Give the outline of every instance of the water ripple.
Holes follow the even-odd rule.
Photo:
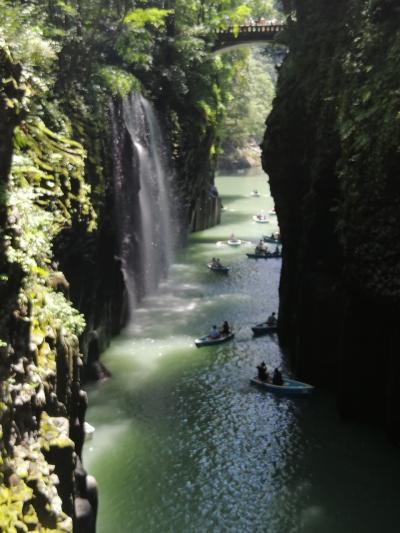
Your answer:
[[[251,326],[278,308],[279,260],[249,261],[242,250],[221,247],[221,260],[232,266],[228,277],[216,276],[206,268],[206,263],[215,253],[215,242],[234,232],[250,242],[258,238],[256,225],[243,221],[254,209],[253,200],[237,197],[235,207],[242,220],[236,228],[232,212],[227,224],[193,236],[193,245],[187,249],[158,293],[145,301],[142,308],[137,310],[134,325],[113,342],[104,359],[114,378],[91,392],[88,418],[96,427],[94,438],[85,451],[85,465],[98,479],[100,490],[99,533],[223,533],[356,533],[397,532],[397,492],[391,488],[400,474],[397,454],[372,436],[369,431],[343,424],[336,416],[333,403],[321,394],[310,400],[276,397],[251,386],[249,380],[259,362],[264,359],[269,367],[286,367],[275,336],[252,338]],[[236,335],[232,342],[209,348],[196,349],[192,341],[224,318],[233,323]],[[266,187],[264,177],[255,181],[226,182],[229,186],[242,187],[243,198],[254,188],[263,191]],[[272,207],[272,199],[259,198],[267,210]]]

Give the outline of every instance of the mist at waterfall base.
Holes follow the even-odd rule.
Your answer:
[[[128,295],[128,304],[130,315],[136,308],[138,302],[146,295],[154,293],[160,280],[166,276],[173,257],[176,237],[175,227],[172,221],[171,169],[168,167],[162,130],[151,104],[142,95],[132,93],[123,101],[119,119],[115,109],[112,110],[113,134],[114,144],[113,148],[115,208],[120,245],[120,260]]]
[[[387,444],[385,435],[366,426],[345,423],[338,417],[333,400],[319,391],[310,399],[277,397],[253,387],[248,383],[261,359],[271,368],[279,365],[288,371],[275,336],[253,338],[250,327],[278,308],[279,260],[250,261],[245,255],[246,249],[217,245],[233,232],[239,238],[256,242],[262,234],[277,230],[276,219],[268,214],[269,224],[256,224],[251,217],[257,213],[268,213],[273,206],[264,174],[251,177],[220,177],[216,181],[225,207],[221,225],[192,235],[187,249],[183,250],[171,266],[169,277],[160,283],[159,289],[137,307],[133,327],[114,340],[102,359],[114,376],[109,381],[89,389],[88,422],[97,427],[92,439],[84,447],[84,466],[98,478],[100,500],[99,504],[98,533],[201,533],[205,532],[260,533],[398,533],[398,494],[396,481],[400,475],[398,451]],[[235,327],[235,340],[219,346],[197,349],[192,340],[226,319]],[[227,277],[208,271],[206,263],[214,255],[232,268]],[[250,198],[252,189],[259,189],[261,198]]]

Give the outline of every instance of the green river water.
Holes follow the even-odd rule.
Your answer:
[[[167,282],[136,311],[134,325],[113,341],[102,359],[114,376],[107,382],[89,389],[90,406],[86,420],[96,427],[94,437],[85,444],[84,465],[98,480],[100,503],[98,522],[98,533],[208,532],[267,533],[392,533],[399,531],[398,484],[400,469],[397,450],[388,445],[383,434],[368,427],[346,424],[338,417],[332,399],[318,390],[312,398],[280,398],[252,387],[248,381],[255,373],[255,366],[264,359],[269,367],[279,366],[287,370],[275,335],[253,339],[250,327],[278,309],[278,287],[281,262],[276,259],[253,261],[244,254],[254,247],[236,249],[215,243],[227,239],[232,232],[240,239],[256,242],[263,234],[277,230],[276,219],[271,215],[269,224],[261,225],[252,221],[253,214],[269,212],[273,206],[265,174],[249,177],[222,176],[216,181],[225,207],[221,226],[192,235],[188,246],[178,257]],[[208,331],[213,323],[221,323],[225,319],[234,325],[236,336],[232,342],[214,347],[197,349],[192,340]],[[231,267],[229,275],[224,277],[207,270],[206,263],[213,255]],[[260,198],[249,197],[255,187],[263,194]]]

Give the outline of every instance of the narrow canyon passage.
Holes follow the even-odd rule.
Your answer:
[[[56,0],[0,0],[0,475],[0,533],[26,530],[71,533],[398,533],[398,494],[400,430],[400,151],[400,0],[212,0]],[[284,373],[268,383],[261,362]],[[216,323],[229,333],[228,321],[235,333],[211,341]],[[315,393],[307,398],[282,396],[295,388],[298,379],[300,390]],[[279,315],[277,325],[262,326],[273,311]],[[267,255],[258,244],[263,234],[271,242]],[[284,248],[269,237],[279,231]]]
[[[315,397],[307,399],[280,398],[251,387],[249,383],[257,364],[264,359],[269,367],[280,366],[287,369],[275,335],[253,339],[250,327],[278,308],[279,259],[253,261],[245,256],[254,246],[235,249],[215,243],[227,239],[232,232],[240,239],[256,242],[262,234],[277,230],[276,220],[269,213],[273,206],[264,174],[248,177],[219,177],[216,182],[224,204],[222,225],[191,236],[189,245],[176,260],[167,282],[136,311],[134,325],[113,341],[103,360],[113,373],[112,380],[90,389],[90,406],[86,419],[96,427],[94,438],[85,445],[84,466],[96,476],[99,484],[100,502],[98,529],[100,533],[204,532],[333,533],[375,533],[382,528],[387,533],[396,532],[397,494],[390,479],[397,479],[400,469],[395,452],[380,433],[374,434],[371,429],[344,424],[336,414],[333,400],[317,391]],[[226,319],[234,325],[236,336],[233,342],[216,347],[197,349],[192,340]],[[223,277],[207,270],[206,263],[214,255],[231,267],[230,275]],[[270,224],[255,224],[251,216],[265,212]],[[254,188],[260,190],[261,198],[249,197]]]

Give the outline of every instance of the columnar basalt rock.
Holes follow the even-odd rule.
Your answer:
[[[283,263],[280,290],[280,334],[282,342],[288,347],[296,372],[317,384],[328,384],[336,390],[342,415],[378,421],[386,425],[394,441],[400,442],[398,357],[399,338],[395,324],[399,311],[399,244],[397,220],[400,212],[400,198],[398,184],[398,147],[400,133],[397,115],[400,109],[400,99],[397,91],[400,45],[398,27],[400,14],[396,3],[390,0],[331,2],[310,0],[297,3],[297,21],[289,23],[286,33],[290,52],[280,71],[277,95],[263,146],[263,167],[269,174],[283,241]],[[379,379],[379,395],[365,395],[365,383],[375,383]]]
[[[221,219],[221,201],[219,196],[208,193],[203,193],[196,201],[191,214],[192,214],[189,229],[194,232],[203,230],[213,226],[219,224]]]
[[[15,346],[9,344],[10,364],[9,376],[2,384],[2,408],[0,414],[2,466],[0,476],[4,489],[12,494],[16,505],[15,511],[7,504],[10,515],[5,514],[4,491],[0,500],[4,531],[13,526],[16,515],[23,522],[29,519],[29,523],[41,522],[43,526],[61,531],[72,531],[73,503],[77,495],[75,487],[74,474],[77,453],[81,454],[86,394],[79,388],[80,370],[80,354],[76,337],[58,333],[56,340],[50,330],[47,335],[31,334],[32,321],[30,305],[27,310],[19,310],[12,315],[11,338],[19,339]],[[71,422],[79,425],[80,433],[72,432]],[[24,499],[26,507],[18,508],[19,497]],[[47,342],[53,338],[53,346]]]
[[[96,527],[96,520],[98,504],[98,497],[97,484],[95,478],[87,474],[80,460],[78,459],[74,474],[75,474],[75,490],[76,494],[75,503],[75,514],[74,531],[78,533],[94,532]]]

